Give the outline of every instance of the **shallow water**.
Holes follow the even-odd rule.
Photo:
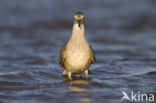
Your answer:
[[[144,93],[148,94],[152,93],[156,95],[156,28],[156,2],[153,0],[128,1],[122,0],[108,0],[96,2],[95,1],[83,0],[73,2],[72,0],[59,2],[58,0],[46,0],[48,1],[40,0],[25,0],[27,1],[14,0],[14,2],[10,2],[10,0],[1,0],[0,3],[0,67],[0,103],[46,103],[102,103],[121,103],[122,91],[129,93],[132,91]],[[69,81],[62,77],[63,68],[60,67],[58,63],[59,51],[61,45],[67,41],[70,36],[72,27],[72,16],[78,10],[83,11],[86,15],[86,37],[87,39],[94,49],[97,61],[90,68],[92,72],[89,76],[89,80],[84,80],[83,78],[79,78]]]

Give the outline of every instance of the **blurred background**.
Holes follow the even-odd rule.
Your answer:
[[[63,1],[55,0],[0,0],[0,103],[9,103],[7,102],[16,103],[62,103],[101,103],[105,102],[110,103],[117,103],[121,102],[122,92],[123,90],[129,93],[133,91],[137,93],[139,91],[147,94],[152,93],[156,95],[156,81],[155,83],[156,75],[156,0],[86,0],[61,0]],[[92,74],[89,75],[89,80],[87,81],[81,78],[72,81],[68,81],[62,77],[63,68],[60,67],[58,63],[59,52],[61,45],[65,43],[69,38],[71,34],[73,21],[73,14],[79,11],[83,12],[85,15],[86,38],[93,47],[97,61],[95,64],[90,67]]]

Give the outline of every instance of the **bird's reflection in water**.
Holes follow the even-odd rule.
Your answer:
[[[77,94],[76,97],[73,98],[77,98],[75,99],[80,103],[89,103],[91,100],[89,96],[90,92],[91,93],[90,89],[86,88],[85,89],[85,85],[87,85],[90,81],[91,80],[87,80],[81,77],[77,78],[72,79],[74,80],[68,80],[67,78],[63,78],[64,80],[63,84],[64,84],[68,85],[66,89],[63,91],[70,94],[71,93],[76,93]]]
[[[63,81],[64,79],[63,83],[66,84],[87,84],[91,81],[88,79],[86,79],[82,77],[74,77],[73,80],[69,80],[68,77],[63,77]]]

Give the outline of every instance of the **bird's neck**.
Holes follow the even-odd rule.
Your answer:
[[[67,47],[65,48],[74,50],[78,49],[82,49],[83,47],[87,48],[88,47],[88,43],[85,38],[85,35],[84,24],[82,20],[79,28],[78,21],[74,21],[72,32],[72,34],[67,44]]]
[[[72,33],[71,38],[72,39],[76,39],[74,40],[79,39],[84,40],[85,38],[84,33],[85,35],[84,24],[84,20],[81,20],[80,26],[79,28],[78,21],[76,20],[74,20]]]

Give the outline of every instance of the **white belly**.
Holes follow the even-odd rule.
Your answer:
[[[74,71],[72,72],[77,71],[81,71],[85,70],[87,65],[88,65],[88,62],[90,58],[89,51],[87,50],[70,50],[72,51],[68,51],[67,55],[68,53],[68,55],[66,59],[67,59],[68,64],[67,69],[70,71]]]

